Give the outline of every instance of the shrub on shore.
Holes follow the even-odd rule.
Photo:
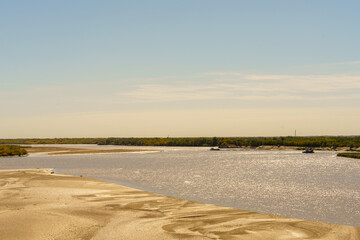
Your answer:
[[[0,145],[0,155],[1,157],[12,156],[22,156],[27,154],[27,151],[19,146],[13,145]]]

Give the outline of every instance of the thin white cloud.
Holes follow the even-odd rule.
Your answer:
[[[81,83],[52,86],[33,87],[32,89],[9,91],[0,94],[0,107],[5,110],[1,114],[19,114],[25,111],[46,112],[62,112],[91,111],[128,109],[142,107],[142,103],[152,103],[154,108],[159,103],[163,103],[162,107],[170,107],[172,102],[178,102],[180,107],[184,101],[194,107],[205,106],[209,100],[214,106],[222,100],[231,101],[234,106],[243,103],[249,106],[269,103],[273,106],[279,106],[285,103],[300,106],[307,102],[312,101],[325,104],[329,103],[344,106],[360,103],[360,76],[356,75],[277,75],[232,73],[215,75],[189,76],[184,78],[178,77],[173,77],[169,80],[165,78],[146,79],[133,82],[129,81],[127,85],[121,82],[93,83],[89,84]]]
[[[354,75],[246,75],[239,73],[230,72],[228,73],[209,73],[207,83],[186,85],[174,84],[164,83],[140,85],[136,86],[134,90],[125,93],[125,95],[130,97],[134,100],[140,102],[161,102],[191,100],[222,99],[267,101],[282,100],[299,100],[304,99],[311,100],[319,100],[334,99],[333,93],[336,99],[344,99],[348,98],[348,91],[360,90],[360,76]]]
[[[224,77],[229,76],[238,76],[242,77],[246,76],[246,74],[239,72],[208,72],[210,73],[205,73],[201,75],[204,76],[226,76]]]
[[[267,96],[255,95],[251,95],[253,96],[234,97],[234,99],[249,100],[261,100],[265,101],[282,100],[301,100],[305,98],[300,96],[284,95],[277,95]]]
[[[360,61],[350,61],[346,62],[341,62],[326,64],[329,65],[360,65]]]
[[[0,92],[0,100],[1,118],[4,123],[1,132],[4,136],[30,136],[58,137],[63,136],[109,136],[113,135],[124,136],[151,136],[152,134],[181,136],[202,135],[218,135],[247,134],[270,135],[287,134],[280,129],[268,128],[269,124],[278,126],[280,121],[285,125],[291,123],[290,129],[298,128],[308,129],[308,134],[330,134],[336,128],[339,134],[354,134],[359,127],[360,83],[360,75],[294,75],[223,73],[222,74],[189,76],[184,78],[180,77],[129,80],[125,83],[120,81],[106,82],[65,84],[54,86],[36,86],[27,89]],[[211,132],[214,125],[222,127],[218,132]],[[237,134],[233,128],[237,125],[241,126]],[[143,124],[143,119],[147,119],[147,124]],[[174,124],[181,127],[173,128]],[[14,135],[15,129],[18,133]]]
[[[136,90],[123,94],[133,98],[138,101],[143,102],[155,102],[168,101],[191,100],[200,100],[211,99],[224,98],[228,92],[226,90],[222,90],[217,88],[213,85],[207,86],[197,85],[199,86],[187,86],[183,87],[181,86],[177,86],[154,84],[150,84],[144,85],[137,86]]]

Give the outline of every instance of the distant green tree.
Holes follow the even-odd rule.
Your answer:
[[[218,146],[218,139],[215,137],[213,137],[211,145],[214,146]]]

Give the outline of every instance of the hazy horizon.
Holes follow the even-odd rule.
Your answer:
[[[222,1],[208,0],[171,2],[163,0],[147,1],[64,1],[52,2],[41,0],[27,1],[0,2],[0,19],[2,23],[0,57],[0,138],[127,137],[140,137],[287,136],[293,136],[296,129],[299,136],[344,135],[360,135],[360,33],[358,25],[360,1],[284,1],[236,0]]]
[[[272,137],[293,137],[295,136],[293,135],[279,135],[277,136],[191,136],[193,137],[185,136],[165,136],[167,137],[161,136],[125,136],[127,137],[119,136],[113,136],[95,137],[97,136],[91,137],[43,137],[35,138],[37,137],[11,138],[1,138],[3,139],[7,139],[11,140],[18,139],[93,139],[100,138],[98,139],[115,138],[214,138],[212,137],[221,138],[258,138],[265,137],[263,138]],[[296,135],[295,137],[356,137],[360,136],[360,135],[314,135],[304,136]],[[48,142],[43,144],[48,145]],[[74,145],[75,144],[69,143],[70,145]],[[62,142],[61,145],[63,145]]]

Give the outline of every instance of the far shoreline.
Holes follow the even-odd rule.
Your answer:
[[[105,149],[107,150],[99,149],[100,150],[95,149],[83,148],[85,147],[77,148],[66,148],[66,146],[56,147],[50,147],[53,145],[74,145],[72,146],[81,145],[88,145],[122,147],[151,147],[155,148],[159,147],[172,148],[213,148],[210,146],[170,146],[148,145],[144,146],[134,145],[116,145],[108,144],[110,145],[94,144],[53,144],[50,143],[46,144],[13,144],[15,145],[19,145],[26,148],[28,150],[35,149],[32,151],[40,152],[44,152],[50,148],[55,148],[50,152],[54,152],[58,149],[60,151],[68,150],[72,152],[64,154],[75,154],[77,150],[84,149],[94,151],[90,153],[94,153],[111,152],[111,151],[118,152],[126,152],[149,151],[158,151],[160,150],[152,149]],[[331,147],[319,147],[297,146],[289,146],[283,145],[277,146],[271,145],[249,146],[235,146],[229,145],[231,146],[219,146],[218,148],[221,150],[231,149],[260,150],[300,150],[298,151],[304,150],[310,148],[314,149],[316,151],[332,151],[336,152],[345,151],[360,151],[360,148],[342,147],[333,148]],[[46,147],[38,147],[35,145],[46,145]],[[56,153],[50,155],[57,155]]]

